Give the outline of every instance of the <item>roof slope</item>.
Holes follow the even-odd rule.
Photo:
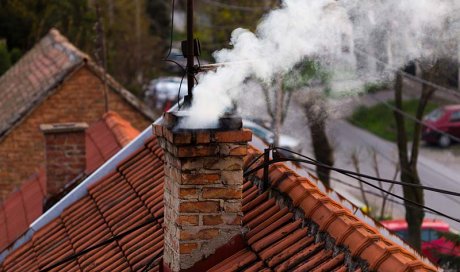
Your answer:
[[[413,254],[382,236],[377,230],[355,216],[320,190],[311,180],[298,176],[284,164],[280,163],[270,167],[271,191],[260,192],[255,185],[260,177],[244,183],[243,204],[243,224],[248,231],[244,236],[246,247],[208,270],[211,271],[361,271],[368,267],[380,271],[435,271],[436,269],[423,262]],[[151,271],[158,271],[161,262],[163,242],[163,152],[155,138],[149,138],[143,146],[122,162],[111,173],[88,188],[88,195],[73,204],[47,225],[33,235],[32,239],[10,254],[1,265],[2,271],[33,271],[47,267],[63,258],[106,240],[139,225],[147,219],[153,219],[151,224],[124,237],[61,265],[51,271],[81,271],[89,269],[100,271],[121,271],[128,268],[134,271],[149,267]],[[257,153],[254,148],[246,160],[246,166]]]
[[[26,231],[31,223],[43,213],[43,204],[45,200],[46,190],[46,179],[45,170],[43,167],[42,170],[24,182],[18,190],[10,194],[3,203],[0,204],[0,251],[6,248]],[[125,146],[139,134],[138,130],[132,127],[130,123],[114,112],[107,112],[100,121],[96,122],[89,127],[86,133],[86,150],[87,168],[85,172],[86,175],[90,174]]]
[[[68,76],[76,69],[83,65],[88,65],[99,77],[106,76],[108,84],[113,90],[117,92],[130,104],[136,108],[146,116],[152,119],[153,115],[151,111],[138,99],[108,75],[104,75],[103,70],[94,63],[88,55],[80,51],[55,29],[51,29],[48,34],[44,37],[11,68],[0,78],[0,95],[2,98],[0,101],[0,138],[4,135],[30,111],[44,99]]]

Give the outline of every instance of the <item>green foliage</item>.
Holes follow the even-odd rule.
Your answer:
[[[255,7],[251,10],[243,10],[215,5],[202,1],[196,1],[196,7],[197,17],[195,31],[197,38],[201,41],[203,53],[206,56],[215,51],[229,46],[232,31],[237,28],[243,28],[255,31],[257,25],[260,20],[267,11],[267,9],[275,7],[279,4],[279,0],[261,0],[257,1],[241,0],[235,0],[231,1],[223,1],[235,7]],[[267,7],[266,9],[259,7]]]
[[[14,48],[10,51],[10,55],[11,63],[14,64],[22,57],[22,53],[20,49],[16,48]]]
[[[0,1],[0,36],[6,38],[10,48],[17,48],[23,51],[30,49],[42,36],[46,34],[51,27],[56,27],[66,36],[71,38],[76,45],[86,51],[90,49],[92,44],[92,27],[95,19],[93,10],[89,6],[87,0],[9,0],[7,1]]]
[[[0,75],[1,75],[7,71],[11,65],[11,62],[10,55],[7,48],[6,43],[0,40]]]
[[[146,0],[146,11],[149,18],[150,25],[149,29],[151,34],[155,36],[158,36],[165,40],[169,40],[170,36],[171,12],[171,0]]]
[[[360,106],[352,115],[349,120],[352,124],[365,129],[384,139],[395,142],[396,140],[396,126],[392,110],[382,103],[381,103],[371,107]],[[418,100],[408,100],[403,102],[403,111],[415,117],[418,104]],[[414,127],[413,121],[406,119],[405,126],[408,134],[408,138],[412,138],[414,133],[413,129]],[[426,108],[426,112],[430,112],[439,106],[434,103],[429,102]],[[394,106],[394,100],[388,103]]]
[[[389,87],[387,82],[374,82],[370,83],[366,83],[364,87],[364,89],[365,93],[370,94],[372,94],[378,92],[382,90],[388,89]]]
[[[297,65],[286,74],[283,79],[283,91],[294,91],[300,88],[308,86],[314,81],[322,84],[328,86],[329,82],[329,74],[322,68],[318,62],[310,60],[305,60]]]

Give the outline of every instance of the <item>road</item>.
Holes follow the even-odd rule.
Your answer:
[[[377,176],[373,153],[375,152],[378,172],[382,178],[393,179],[397,160],[397,149],[395,144],[382,139],[368,132],[354,126],[342,119],[340,112],[349,112],[349,104],[345,103],[335,103],[330,110],[332,116],[329,121],[327,127],[329,137],[335,150],[335,166],[354,171],[356,170],[351,160],[351,154],[355,151],[359,158],[360,173]],[[439,163],[443,160],[435,160],[430,156],[425,156],[426,152],[421,152],[419,159],[418,169],[422,184],[427,186],[460,192],[460,176],[457,169],[448,164]],[[290,106],[287,118],[283,126],[283,133],[293,136],[302,141],[304,154],[312,156],[309,131],[301,106],[296,102],[300,99],[294,99]],[[429,207],[455,217],[460,217],[460,197],[447,196],[436,193],[425,191],[425,205]],[[251,93],[245,92],[245,97],[240,102],[243,116],[266,118],[265,103],[254,89]],[[333,182],[332,187],[344,196],[358,199],[358,202],[363,200],[360,190],[351,187],[338,182]],[[395,218],[404,217],[404,208],[399,204],[389,203],[386,210]],[[371,194],[366,194],[371,207],[381,208],[381,198]],[[358,181],[334,172],[332,176],[354,186],[359,186]],[[454,229],[460,230],[460,223],[444,218],[442,219],[449,222]],[[395,185],[392,190],[396,194],[402,196],[401,186]],[[369,190],[380,196],[380,191],[365,185],[365,190]],[[389,190],[390,184],[379,185],[377,181],[371,182],[377,186]],[[426,218],[442,218],[427,212]],[[393,199],[401,204],[401,200]]]

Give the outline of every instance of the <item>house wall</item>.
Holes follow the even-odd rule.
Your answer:
[[[0,142],[0,201],[4,197],[43,166],[45,158],[44,137],[39,128],[40,124],[49,123],[80,122],[93,123],[103,117],[104,109],[103,82],[88,68],[84,66],[66,79],[60,87],[42,103],[5,137]],[[136,129],[143,130],[152,122],[129,104],[119,95],[113,91],[109,91],[109,109],[116,112],[131,123]]]

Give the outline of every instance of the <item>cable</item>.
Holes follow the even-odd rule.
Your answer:
[[[392,105],[387,102],[372,96],[370,96],[372,100],[373,99],[381,103],[387,107],[400,114],[416,123],[417,123],[429,128],[434,131],[439,133],[440,134],[445,135],[456,141],[460,142],[460,138],[446,132],[440,130],[435,127],[425,123],[424,122],[401,110]]]
[[[126,236],[146,226],[155,222],[156,222],[156,219],[152,217],[146,220],[141,224],[117,235],[113,236],[110,238],[95,245],[89,247],[69,256],[64,258],[57,262],[39,270],[41,272],[45,272],[49,271],[77,258],[88,253],[108,244],[112,242],[117,241]]]
[[[171,18],[170,36],[170,43],[169,50],[167,55],[164,59],[164,60],[168,59],[171,53],[172,49],[173,38],[174,24],[174,18],[175,4],[175,0],[172,0]]]
[[[181,107],[180,100],[181,99],[180,96],[181,87],[186,74],[185,70],[184,73],[181,79],[178,92],[177,99],[178,111],[179,111]]]
[[[235,10],[252,12],[261,11],[267,11],[271,10],[271,8],[262,6],[257,6],[251,7],[247,6],[243,6],[228,4],[213,0],[200,0],[211,5],[213,5],[217,7],[231,9]]]
[[[173,39],[174,27],[174,18],[175,4],[175,0],[172,0],[171,17],[170,36],[170,40],[169,49],[167,54],[165,58],[162,59],[162,61],[169,62],[176,64],[177,66],[181,68],[182,71],[185,71],[185,69],[182,65],[175,61],[170,59],[169,58],[171,54],[172,50]]]
[[[394,197],[404,201],[405,203],[409,203],[416,207],[424,209],[432,212],[438,215],[460,223],[460,219],[451,216],[426,206],[420,204],[416,202],[387,191],[377,186],[358,177],[359,175],[355,172],[356,176],[348,172],[354,173],[353,172],[329,166],[316,161],[304,155],[288,150],[290,152],[301,156],[308,159],[307,160],[303,159],[290,158],[274,159],[270,161],[265,162],[251,170],[244,173],[245,177],[262,169],[265,167],[275,163],[292,161],[293,162],[299,162],[313,165],[318,166],[335,171],[359,181],[378,190],[382,191]],[[277,147],[275,149],[283,149]]]
[[[441,86],[429,81],[420,78],[412,75],[383,61],[372,55],[364,51],[354,48],[354,52],[371,58],[377,62],[383,65],[389,70],[399,73],[412,80],[420,83],[426,85],[430,86],[438,90],[444,91],[458,98],[460,98],[460,93],[454,90]]]
[[[347,174],[356,176],[361,178],[365,178],[386,183],[399,185],[422,189],[439,193],[447,195],[451,195],[460,197],[460,192],[452,192],[447,190],[416,184],[409,183],[375,177],[368,175],[359,173],[344,169],[332,167],[326,165],[329,169],[343,174]],[[279,147],[274,148],[285,151],[307,159],[312,161],[318,164],[322,167],[325,165],[309,157],[293,151],[285,148]]]

